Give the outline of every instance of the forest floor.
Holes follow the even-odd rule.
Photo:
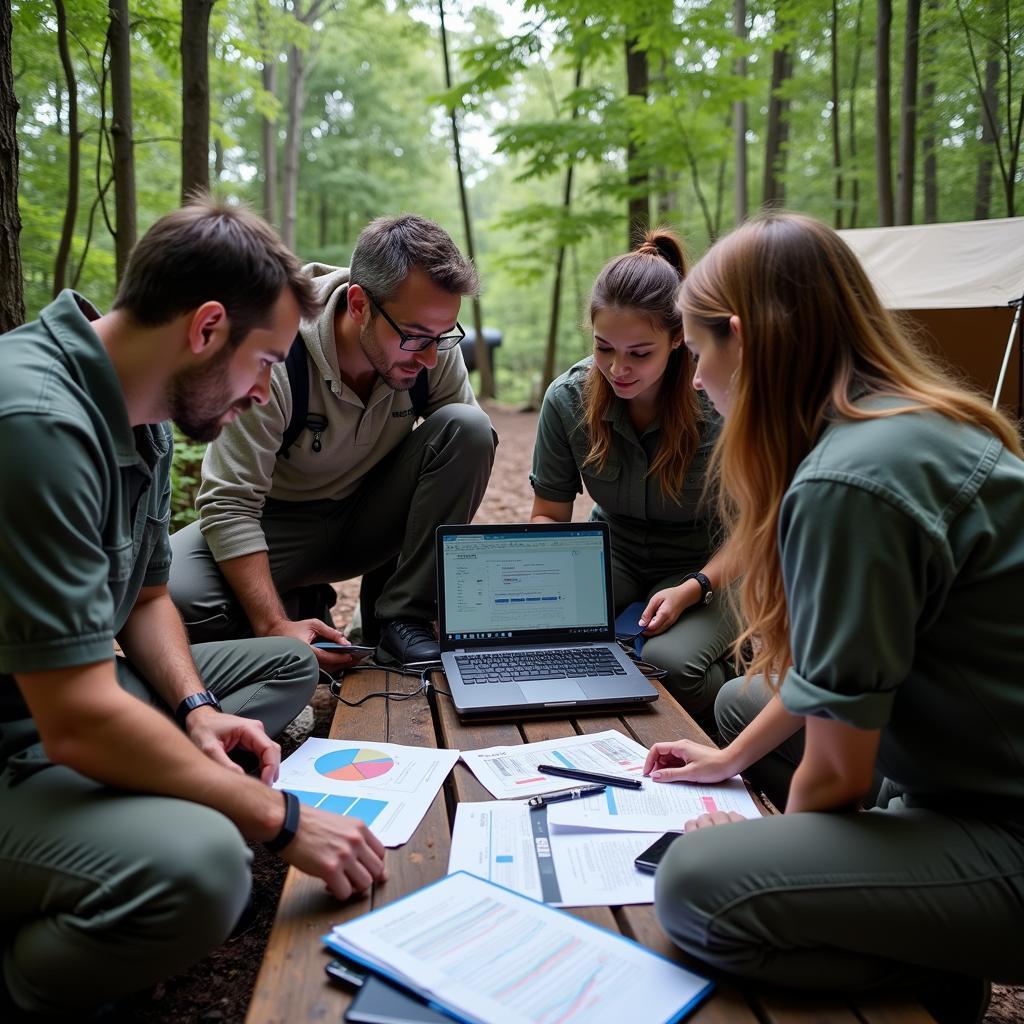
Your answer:
[[[106,1019],[111,1024],[242,1024],[269,935],[287,866],[254,843],[252,907],[247,924],[231,939],[185,973],[161,983],[122,1005],[118,1013]],[[528,479],[538,415],[491,403],[487,408],[500,440],[489,488],[475,521],[483,522],[522,522],[529,518],[532,495]],[[992,1004],[985,1018],[986,1024],[1024,1024],[1024,988],[1008,988],[995,986]],[[326,737],[334,712],[334,701],[325,686],[318,687],[314,700],[315,736]],[[345,629],[358,599],[358,580],[338,584],[339,599],[334,611],[335,623]],[[585,517],[590,501],[581,496],[576,505],[576,517]],[[286,741],[282,744],[285,757],[295,747]]]

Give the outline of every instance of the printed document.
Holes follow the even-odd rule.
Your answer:
[[[325,941],[333,949],[418,992],[466,1021],[494,1024],[667,1024],[680,1018],[711,991],[713,983],[631,941],[465,873],[458,873],[354,920],[335,927]]]
[[[713,785],[686,783],[658,783],[644,778],[641,791],[609,787],[596,798],[552,804],[548,809],[548,821],[552,826],[621,831],[662,833],[681,829],[687,820],[716,810],[735,811],[747,818],[758,818],[762,815],[737,775],[732,779]]]
[[[459,751],[433,749],[370,741],[310,738],[282,763],[276,788],[293,792],[303,804],[359,818],[365,822],[385,846],[394,847],[407,842],[426,813],[434,797],[459,757]]]
[[[634,858],[656,840],[660,834],[625,832],[594,832],[571,829],[548,829],[548,807],[530,808],[526,803],[496,802],[461,803],[457,806],[449,863],[449,875],[462,870],[542,902],[561,907],[654,903],[654,876],[636,870]],[[599,795],[576,802],[600,800]]]
[[[462,752],[462,759],[485,788],[498,799],[525,797],[564,789],[574,783],[570,780],[542,775],[536,771],[538,764],[547,764],[633,778],[641,777],[648,749],[615,729],[591,735],[580,735],[554,740],[500,747],[494,747]]]

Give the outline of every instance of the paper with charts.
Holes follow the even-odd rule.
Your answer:
[[[647,753],[646,748],[617,730],[610,730],[600,733],[510,746],[494,747],[462,752],[462,759],[485,788],[498,799],[525,797],[563,789],[573,783],[563,778],[545,776],[537,772],[537,764],[549,764],[630,777],[641,777]]]
[[[659,838],[660,834],[549,828],[547,816],[549,808],[531,808],[525,803],[493,801],[457,804],[448,869],[449,874],[463,870],[549,905],[565,907],[654,903],[654,875],[637,871],[634,858]]]
[[[732,779],[713,785],[685,783],[657,783],[645,778],[641,791],[609,787],[597,798],[552,804],[548,809],[548,824],[564,827],[640,832],[659,832],[680,830],[687,820],[716,810],[735,811],[748,818],[757,818],[762,815],[737,775]]]
[[[292,791],[303,804],[359,818],[365,822],[385,846],[399,846],[409,840],[459,756],[459,751],[414,747],[388,743],[310,738],[283,762],[275,788]]]
[[[663,1024],[678,1019],[711,991],[713,983],[624,938],[465,873],[458,873],[336,928],[324,939],[332,949],[364,963],[433,1001],[464,1020],[500,1024]]]

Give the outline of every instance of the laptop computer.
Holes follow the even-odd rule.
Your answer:
[[[455,707],[464,716],[491,716],[524,712],[555,713],[567,708],[584,709],[649,702],[657,699],[657,692],[615,641],[609,534],[605,523],[592,522],[555,524],[444,525],[436,531],[440,654]]]

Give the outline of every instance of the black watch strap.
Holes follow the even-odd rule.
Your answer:
[[[703,572],[691,572],[680,581],[682,584],[691,579],[695,579],[699,584],[701,588],[701,594],[700,603],[707,605],[713,601],[714,594],[710,579]]]
[[[281,791],[285,801],[285,814],[283,824],[275,837],[263,844],[269,852],[276,853],[284,849],[294,838],[299,827],[300,807],[300,802],[294,793],[285,790]]]
[[[175,719],[181,728],[185,728],[185,720],[190,712],[201,706],[210,706],[218,711],[222,711],[219,700],[212,692],[205,690],[187,697],[180,703],[175,711]]]

